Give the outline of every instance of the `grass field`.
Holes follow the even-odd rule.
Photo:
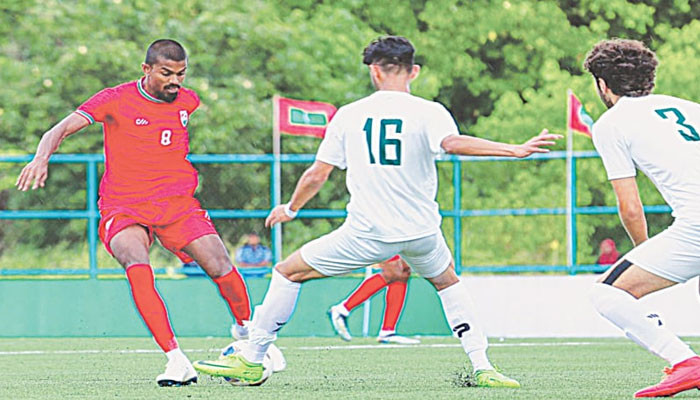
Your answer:
[[[157,351],[152,339],[130,338],[75,339],[0,339],[0,399],[324,399],[459,399],[627,399],[638,389],[658,382],[665,363],[624,339],[515,340],[491,340],[490,357],[503,371],[521,382],[522,389],[486,389],[463,386],[456,377],[463,374],[466,357],[454,338],[425,338],[419,346],[386,346],[369,339],[357,339],[348,344],[332,338],[282,338],[278,342],[288,361],[288,370],[273,375],[267,383],[257,388],[234,387],[218,379],[201,376],[198,385],[179,388],[158,388],[153,379],[164,369],[165,357]],[[180,343],[192,360],[216,357],[220,348],[230,340],[223,338],[181,338]],[[700,391],[680,393],[676,398],[700,398]],[[690,341],[696,348],[700,341]]]

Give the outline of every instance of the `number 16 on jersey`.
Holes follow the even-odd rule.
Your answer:
[[[378,126],[379,135],[376,135],[377,130],[377,126],[374,126],[374,118],[367,118],[363,128],[365,133],[370,164],[377,164],[374,148],[378,147],[379,161],[379,165],[401,165],[401,141],[399,138],[387,139],[387,133],[393,133],[398,134],[402,133],[403,120],[399,119],[380,119]],[[372,147],[374,143],[376,147]]]

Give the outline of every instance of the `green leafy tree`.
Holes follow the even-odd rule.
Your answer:
[[[463,133],[518,144],[545,128],[557,133],[565,131],[566,88],[572,88],[595,118],[605,110],[581,64],[589,48],[600,39],[619,36],[644,40],[659,55],[658,91],[696,101],[700,96],[694,77],[700,60],[695,40],[700,34],[700,9],[688,0],[586,0],[582,1],[396,0],[379,2],[366,0],[264,0],[210,2],[201,0],[173,0],[166,3],[137,0],[91,0],[80,2],[49,0],[4,0],[0,6],[0,69],[5,84],[0,87],[0,153],[5,154],[33,154],[40,136],[96,91],[138,78],[146,47],[153,40],[168,36],[182,42],[190,54],[186,85],[200,93],[202,107],[193,115],[190,127],[192,153],[271,153],[272,94],[344,105],[369,94],[373,91],[360,52],[369,41],[383,34],[405,35],[415,43],[421,74],[412,87],[414,94],[441,102],[451,110]],[[462,250],[465,264],[562,264],[566,261],[564,216],[464,217]],[[465,163],[462,167],[462,209],[565,207],[565,166],[563,160]],[[269,165],[199,165],[201,184],[197,194],[207,208],[268,209],[270,202]],[[52,164],[46,189],[21,194],[12,187],[22,165],[0,163],[0,209],[84,209],[86,173],[81,165]],[[30,243],[38,249],[82,247],[85,240],[85,221],[5,221],[0,222],[0,267],[3,251]],[[578,216],[578,261],[594,263],[599,241],[612,236],[624,251],[632,247],[615,215]],[[599,159],[585,159],[578,161],[578,206],[615,206],[615,199]],[[300,220],[285,226],[285,254],[341,224],[341,220]],[[338,171],[309,207],[340,209],[348,202],[343,172]],[[61,144],[61,153],[97,153],[102,151],[101,127],[92,126]],[[231,246],[248,230],[263,231],[261,220],[218,221],[216,226]],[[440,162],[439,204],[446,210],[453,206],[452,166]],[[311,138],[283,137],[284,153],[315,153],[319,141]],[[283,200],[288,199],[305,164],[284,164],[282,173]],[[642,199],[648,204],[663,204],[663,200],[647,179],[640,177]],[[671,222],[668,215],[650,217],[650,232],[656,233]],[[575,136],[575,150],[593,150],[589,138]],[[442,227],[452,246],[453,221],[446,219]],[[564,150],[562,142],[553,149]]]

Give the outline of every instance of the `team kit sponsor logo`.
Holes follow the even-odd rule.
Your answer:
[[[140,126],[144,126],[149,124],[149,122],[147,119],[143,118],[136,118],[135,121],[135,125]]]

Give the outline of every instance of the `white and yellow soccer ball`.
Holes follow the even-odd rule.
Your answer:
[[[280,372],[286,369],[287,363],[286,365],[286,360],[283,354],[279,348],[273,343],[271,343],[268,348],[266,355],[266,359],[268,356],[272,364],[272,372],[276,373]]]

